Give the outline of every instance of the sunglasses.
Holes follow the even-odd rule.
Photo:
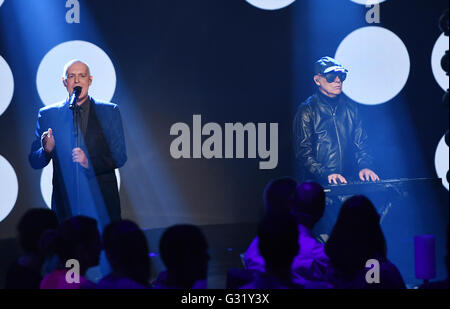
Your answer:
[[[321,74],[318,75],[325,77],[328,83],[331,83],[335,81],[336,77],[340,77],[339,78],[342,83],[346,79],[347,75],[346,73],[340,72],[329,72],[331,73]]]

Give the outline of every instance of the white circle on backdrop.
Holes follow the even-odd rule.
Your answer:
[[[14,169],[8,161],[4,157],[0,155],[0,221],[3,221],[9,214],[13,208],[17,200],[18,192],[18,180]]]
[[[62,43],[56,46],[47,53],[42,60],[39,66],[36,79],[38,93],[42,101],[46,105],[52,104],[62,100],[68,96],[67,91],[62,82],[63,69],[65,64],[71,60],[78,59],[89,64],[91,74],[93,77],[93,81],[88,93],[98,100],[111,101],[115,91],[116,83],[116,75],[114,66],[108,55],[99,47],[89,42],[76,40]]]
[[[385,1],[386,0],[351,0],[352,2],[364,5],[372,5],[381,3]]]
[[[449,170],[449,148],[445,142],[445,135],[443,136],[438,144],[435,155],[435,166],[436,172],[439,178],[442,178],[442,182],[444,186],[448,191],[449,189],[449,184],[446,178],[447,171]]]
[[[53,172],[53,166],[52,162],[47,165],[47,166],[43,168],[41,175],[40,183],[41,193],[44,200],[48,208],[51,208],[51,199],[53,188],[52,182]],[[117,178],[118,187],[120,191],[120,176],[119,169],[115,169],[115,174]]]
[[[432,71],[435,78],[440,87],[445,91],[449,88],[449,78],[444,71],[441,66],[441,60],[444,55],[446,50],[449,50],[449,38],[442,33],[437,40],[432,50],[431,61]]]
[[[2,56],[0,56],[0,116],[6,110],[11,102],[13,96],[14,88],[14,81],[12,72],[9,66]]]
[[[375,26],[369,26],[360,28],[352,32],[344,38],[338,47],[336,52],[335,57],[349,72],[343,86],[343,92],[353,100],[362,104],[371,105],[375,105],[384,103],[392,99],[402,90],[406,83],[410,72],[410,58],[406,47],[400,38],[391,31],[381,27]]]
[[[260,9],[267,10],[276,10],[281,9],[288,6],[294,2],[296,0],[246,0],[248,3]]]

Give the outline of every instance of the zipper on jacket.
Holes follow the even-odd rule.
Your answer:
[[[336,122],[335,116],[337,111],[338,106],[337,104],[335,110],[332,105],[330,103],[326,102],[325,102],[330,108],[332,113],[333,121],[335,128],[337,138],[338,142],[339,154],[340,155],[339,159],[340,173],[342,173],[342,150],[339,135]]]
[[[338,131],[335,117],[337,108],[336,106],[336,111],[335,109],[334,111],[332,107],[332,111],[333,120],[336,132],[336,134],[338,142],[339,152],[340,156],[339,160],[340,168],[340,173],[342,173],[342,152],[340,140]]]

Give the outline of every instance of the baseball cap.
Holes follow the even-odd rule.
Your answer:
[[[317,74],[326,74],[332,72],[337,72],[346,73],[349,71],[343,67],[338,61],[333,58],[327,56],[321,58],[317,61],[315,62],[314,67],[314,73]]]

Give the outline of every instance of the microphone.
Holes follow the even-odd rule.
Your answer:
[[[69,102],[69,107],[72,111],[73,110],[78,100],[80,93],[81,95],[82,88],[79,86],[75,86],[77,87],[74,87],[72,95],[70,97]]]

